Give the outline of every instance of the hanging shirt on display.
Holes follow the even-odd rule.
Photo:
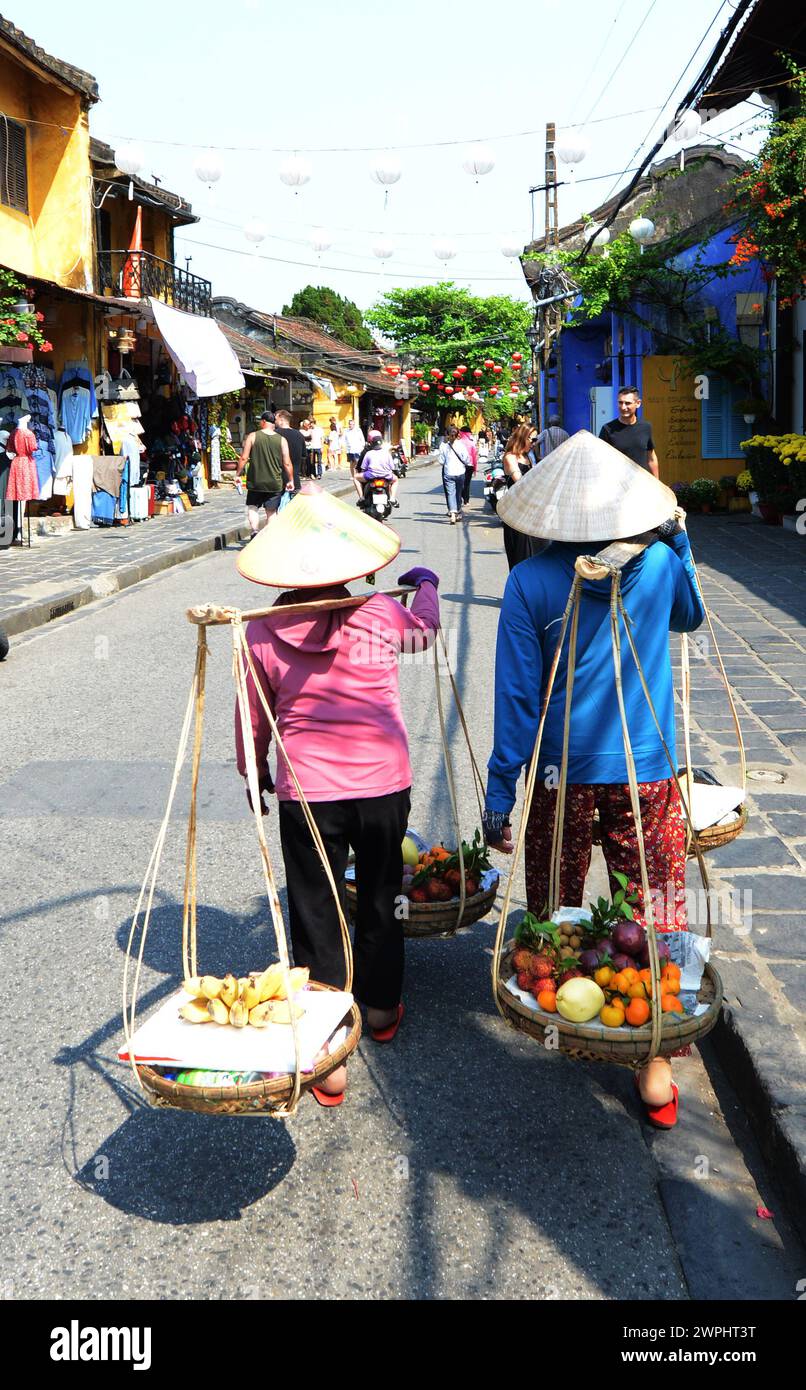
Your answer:
[[[21,371],[16,366],[4,365],[0,368],[0,428],[13,433],[20,417],[28,413],[28,401]]]
[[[62,426],[70,436],[74,444],[82,444],[89,435],[92,419],[99,413],[93,380],[86,362],[68,362],[65,367],[59,386],[59,403]]]
[[[221,428],[217,425],[213,425],[210,430],[210,479],[211,483],[216,483],[221,481]]]
[[[54,466],[53,495],[60,496],[66,496],[72,482],[73,474],[73,449],[72,442],[67,434],[61,430],[57,430],[55,437],[55,461]]]
[[[139,486],[141,474],[140,469],[140,446],[138,440],[130,435],[125,435],[120,439],[118,452],[127,460],[129,469],[128,482],[131,487]]]

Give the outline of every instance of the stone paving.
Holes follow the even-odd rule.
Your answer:
[[[726,1026],[715,1038],[771,1160],[783,1174],[794,1201],[806,1209],[806,896],[803,876],[806,860],[806,539],[745,517],[691,519],[692,543],[724,664],[735,695],[747,756],[749,804],[748,826],[738,840],[707,855],[708,874],[718,893],[714,934],[726,996]],[[692,660],[692,761],[712,769],[725,785],[738,779],[738,754],[733,722],[706,631],[703,627],[694,642],[703,654]],[[689,868],[689,885],[699,885],[699,873],[695,862]]]

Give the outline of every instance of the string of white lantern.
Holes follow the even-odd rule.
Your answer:
[[[132,202],[134,194],[133,179],[139,174],[145,163],[145,154],[141,146],[133,142],[126,142],[115,151],[115,164],[122,174],[129,176],[128,200]]]
[[[475,178],[477,184],[479,177],[488,174],[495,167],[495,155],[489,145],[478,143],[469,148],[463,161],[463,166],[464,171]]]
[[[308,161],[294,155],[282,163],[279,170],[279,178],[285,185],[294,189],[296,195],[301,187],[308,183],[312,175],[311,165]]]
[[[581,132],[571,130],[561,132],[555,140],[555,152],[560,161],[569,167],[569,180],[570,184],[575,184],[575,169],[586,157],[589,147],[587,139]]]
[[[194,164],[194,170],[196,175],[201,182],[207,185],[209,190],[219,181],[223,173],[223,164],[220,156],[216,150],[209,148],[198,154]]]
[[[686,143],[695,140],[699,135],[702,124],[702,119],[697,111],[689,109],[680,113],[675,124],[673,135],[674,141],[682,146]],[[684,172],[685,164],[685,149],[681,147],[680,156],[680,170]]]

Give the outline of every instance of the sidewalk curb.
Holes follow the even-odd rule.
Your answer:
[[[769,995],[762,989],[748,964],[732,960],[716,960],[726,990],[721,1018],[710,1036],[716,1055],[744,1106],[763,1155],[789,1209],[789,1216],[806,1241],[806,1089],[792,1074],[792,1057],[800,1051],[795,1031],[774,1018]]]
[[[47,625],[100,599],[105,598],[177,566],[238,543],[247,537],[245,521],[224,530],[181,545],[169,547],[139,564],[130,564],[108,571],[89,584],[85,583],[24,607],[0,619],[0,625],[10,637]],[[352,483],[346,480],[329,492],[334,497],[348,497],[355,492]],[[409,470],[414,471],[432,465],[437,455],[429,455],[410,461]]]

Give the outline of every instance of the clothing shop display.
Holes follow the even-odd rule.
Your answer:
[[[76,529],[90,530],[92,521],[92,510],[93,458],[88,455],[73,455],[72,466],[74,502],[73,507],[73,521]]]
[[[111,495],[116,499],[119,495],[125,460],[117,455],[93,456],[92,462],[93,482],[93,492],[102,491]]]
[[[13,433],[20,417],[29,413],[28,402],[21,369],[13,365],[3,364],[0,368],[0,429]]]
[[[74,444],[81,444],[86,440],[90,432],[92,420],[98,415],[98,406],[93,379],[86,361],[71,361],[66,364],[59,384],[58,395],[59,408],[62,426],[70,436]]]
[[[52,490],[54,496],[66,496],[71,487],[73,475],[73,446],[69,436],[63,430],[56,430],[54,443],[55,451],[54,474]]]
[[[10,432],[4,429],[0,433],[0,504],[5,505],[7,483],[11,465],[10,442]]]
[[[6,488],[6,500],[22,502],[37,500],[39,496],[39,484],[37,470],[34,458],[37,448],[37,440],[35,435],[27,426],[27,417],[23,416],[17,428],[10,439],[12,458]]]
[[[221,481],[221,429],[219,425],[213,425],[210,430],[210,479],[211,483],[217,483]]]
[[[128,483],[130,487],[136,487],[140,484],[141,474],[140,456],[141,452],[139,441],[131,435],[124,435],[119,442],[118,454],[126,459],[128,466]]]

